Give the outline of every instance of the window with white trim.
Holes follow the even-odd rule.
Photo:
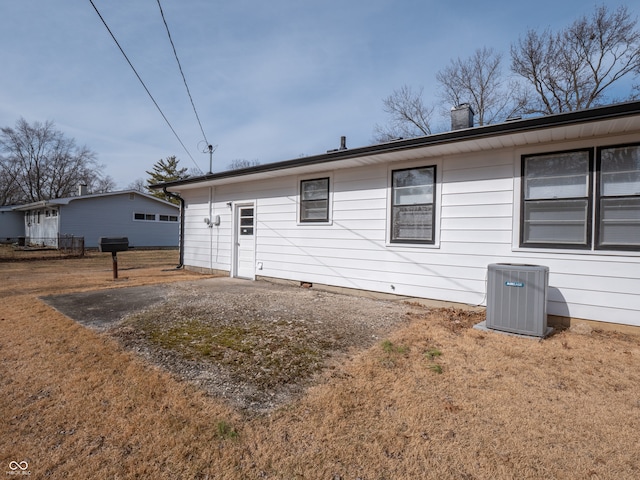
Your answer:
[[[435,188],[436,170],[435,166],[411,168],[392,171],[391,186],[391,213],[390,242],[395,243],[413,243],[434,244],[435,218]]]
[[[329,177],[315,179],[301,180],[300,185],[300,223],[315,222],[329,222]]]
[[[597,215],[597,240],[596,245],[598,249],[640,249],[640,144],[623,146],[599,148],[597,154],[597,167],[598,175],[597,192],[598,196]]]

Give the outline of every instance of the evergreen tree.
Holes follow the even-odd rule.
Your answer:
[[[189,177],[188,168],[179,168],[179,159],[174,155],[158,161],[155,163],[151,171],[145,171],[150,176],[147,180],[147,187],[156,184],[181,180]],[[149,190],[153,192],[152,195],[175,204],[180,203],[174,198],[167,195],[161,190]]]

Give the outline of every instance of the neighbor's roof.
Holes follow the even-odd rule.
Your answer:
[[[125,190],[123,191],[110,192],[104,193],[83,195],[45,200],[17,206],[12,207],[13,210],[21,211],[54,206],[66,205],[74,201],[110,197],[122,195],[127,195],[132,193],[176,208],[176,209],[180,208],[174,204],[148,194],[143,193],[135,190]]]
[[[508,121],[501,123],[452,131],[420,137],[405,139],[363,147],[330,151],[324,154],[277,162],[240,169],[207,174],[149,186],[154,189],[166,188],[170,191],[179,191],[194,188],[276,177],[286,170],[290,174],[305,174],[333,168],[345,168],[391,161],[401,161],[435,156],[538,144],[561,140],[583,139],[607,134],[640,131],[640,102],[628,102],[566,113]]]

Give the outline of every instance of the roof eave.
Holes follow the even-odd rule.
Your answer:
[[[343,150],[339,150],[302,158],[282,161],[240,169],[207,174],[176,181],[149,185],[150,189],[162,189],[215,181],[294,168],[301,166],[309,166],[334,162],[369,155],[391,153],[398,151],[444,144],[518,133],[540,129],[572,125],[640,114],[640,102],[627,102],[602,107],[511,121],[471,128],[444,132],[427,136],[398,140],[390,142]]]

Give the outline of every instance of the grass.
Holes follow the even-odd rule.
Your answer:
[[[322,349],[322,342],[318,342],[305,331],[299,329],[294,332],[285,332],[262,323],[250,322],[240,325],[236,324],[226,325],[211,321],[204,310],[201,318],[190,318],[176,324],[166,325],[160,321],[162,307],[130,317],[127,323],[143,331],[150,342],[168,351],[174,352],[189,360],[212,362],[227,369],[233,377],[241,381],[250,382],[262,389],[271,389],[311,376],[321,369],[326,354]]]
[[[263,416],[247,417],[216,397],[206,396],[202,391],[125,350],[109,337],[87,330],[40,302],[37,297],[54,293],[123,286],[110,280],[110,258],[91,257],[84,259],[2,263],[0,270],[0,441],[0,463],[27,461],[33,478],[355,478],[496,479],[583,478],[613,479],[640,478],[637,437],[640,426],[640,337],[596,331],[580,335],[567,329],[539,342],[470,329],[474,316],[449,309],[428,311],[416,305],[407,307],[407,322],[367,350],[354,351],[331,369],[298,401]],[[174,263],[168,253],[124,252],[119,262],[126,271],[126,286],[196,278],[189,272],[169,270]],[[239,349],[244,341],[232,330],[213,342],[212,348]],[[381,354],[396,360],[394,369],[380,364]],[[434,375],[430,363],[442,366],[444,375]],[[197,322],[185,330],[197,333]]]

